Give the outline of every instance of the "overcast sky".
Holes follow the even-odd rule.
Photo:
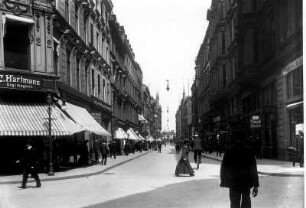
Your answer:
[[[163,112],[162,119],[163,125],[163,130],[175,130],[175,113],[178,108],[180,99],[182,98],[183,88],[185,88],[186,94],[191,96],[190,90],[194,77],[195,60],[201,44],[204,38],[208,22],[206,19],[206,13],[211,4],[211,0],[192,0],[188,1],[184,0],[112,0],[114,7],[114,12],[120,25],[124,26],[126,34],[129,40],[135,55],[136,62],[140,63],[144,78],[143,83],[149,86],[151,94],[155,97],[157,92],[159,92],[160,98],[160,102]],[[170,91],[166,90],[167,83],[166,80],[169,80],[170,86]],[[167,114],[167,106],[170,110]]]

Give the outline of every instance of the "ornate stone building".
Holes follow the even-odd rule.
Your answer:
[[[207,31],[196,60],[196,75],[193,87],[193,98],[197,103],[197,109],[200,119],[193,119],[194,123],[198,123],[203,135],[217,132],[227,134],[239,124],[243,126],[249,131],[249,135],[254,137],[258,136],[262,139],[265,157],[284,159],[289,157],[285,149],[289,146],[295,146],[296,131],[303,129],[303,121],[302,46],[302,1],[285,0],[279,1],[270,1],[256,0],[252,1],[242,0],[213,0],[210,8],[207,13],[209,24]]]
[[[1,140],[0,149],[0,162],[5,169],[13,168],[13,161],[22,153],[25,143],[29,141],[34,142],[38,149],[45,169],[47,163],[53,161],[55,166],[59,164],[76,163],[80,155],[79,148],[88,139],[87,148],[90,154],[89,161],[96,161],[96,152],[101,142],[113,139],[115,131],[120,127],[126,130],[131,127],[136,131],[140,131],[139,115],[143,112],[142,95],[141,90],[143,77],[141,68],[135,60],[135,56],[122,26],[118,23],[112,10],[113,6],[111,0],[36,0],[32,1],[28,0],[17,1],[13,0],[2,0],[0,4],[0,133]]]

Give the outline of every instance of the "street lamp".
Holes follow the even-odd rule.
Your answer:
[[[51,117],[52,109],[51,104],[52,106],[52,98],[50,92],[49,92],[47,97],[48,109],[48,125],[49,141],[49,170],[48,175],[50,176],[54,175],[53,161],[52,150],[53,152],[52,143],[52,134],[51,136],[52,130],[52,122],[51,124],[52,119]]]

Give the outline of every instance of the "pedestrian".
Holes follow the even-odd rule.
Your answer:
[[[201,163],[201,153],[203,149],[202,142],[201,140],[197,134],[196,134],[192,137],[194,138],[193,143],[194,159],[194,160],[196,164],[198,159],[199,159],[199,163]]]
[[[27,144],[25,149],[24,156],[22,159],[16,161],[16,163],[22,163],[25,167],[23,174],[22,182],[21,187],[23,189],[27,188],[26,187],[28,176],[30,173],[36,182],[36,187],[41,187],[41,184],[38,173],[38,162],[37,158],[36,151],[31,143]]]
[[[107,156],[109,152],[109,150],[105,142],[103,142],[100,148],[100,152],[102,156],[101,165],[106,165],[107,161]]]
[[[114,158],[115,159],[116,159],[117,151],[117,145],[115,141],[113,141],[111,145],[111,153]]]
[[[221,166],[220,177],[221,181],[220,186],[229,188],[229,192],[230,198],[231,208],[251,208],[250,189],[253,188],[252,193],[253,197],[256,197],[258,193],[259,182],[256,161],[255,156],[251,148],[246,145],[245,136],[245,132],[242,128],[233,132],[234,144],[229,147],[225,152],[222,162]]]
[[[158,152],[161,153],[162,146],[161,141],[158,141]]]
[[[181,174],[189,174],[190,176],[194,176],[194,172],[190,164],[188,157],[189,152],[188,141],[185,141],[183,146],[182,149],[181,157],[178,162],[176,167],[175,174],[177,176],[179,176]]]

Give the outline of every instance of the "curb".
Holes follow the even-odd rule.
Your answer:
[[[256,171],[260,174],[263,175],[271,176],[284,177],[304,177],[304,174],[299,174],[285,173],[287,172],[283,173],[272,173],[260,171]],[[216,161],[223,162],[221,161],[223,160],[212,157],[204,155],[203,157],[211,159]]]
[[[42,181],[54,181],[72,179],[86,177],[95,176],[93,175],[98,175],[116,167],[131,161],[147,154],[152,151],[148,151],[144,153],[132,158],[123,161],[113,165],[106,168],[105,169],[90,173],[83,174],[79,174],[67,176],[57,177],[51,178],[43,178],[39,180]],[[17,184],[21,183],[22,178],[22,174],[20,180],[16,180],[6,181],[0,182],[0,185],[9,184]],[[28,182],[35,182],[35,180],[33,179],[29,179]]]

